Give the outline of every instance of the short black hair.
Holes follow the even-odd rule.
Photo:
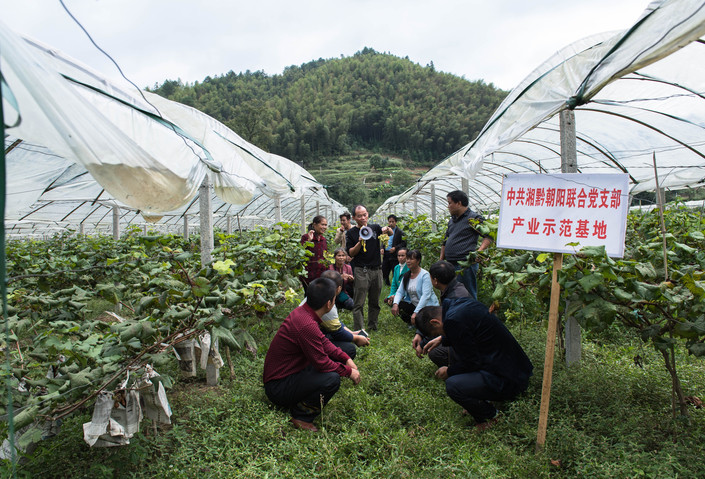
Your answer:
[[[426,306],[419,311],[415,319],[415,326],[423,335],[427,337],[431,337],[430,324],[431,319],[442,319],[442,306]]]
[[[339,216],[340,219],[344,218],[344,217],[348,219],[349,221],[352,218],[350,213],[349,212],[345,212],[340,215]]]
[[[390,219],[394,219],[396,223],[398,220],[397,216],[393,214],[391,214],[387,217],[388,221]]]
[[[353,216],[355,216],[358,208],[365,208],[367,211],[367,209],[364,205],[360,204],[358,204],[354,206],[353,211]]]
[[[431,265],[429,269],[429,273],[432,279],[436,279],[439,283],[443,285],[449,285],[456,276],[455,268],[450,262],[443,260],[435,262]]]
[[[463,207],[467,207],[469,203],[468,197],[466,193],[460,190],[455,190],[450,192],[446,195],[448,199],[455,203],[461,203]]]
[[[332,270],[327,270],[322,272],[320,278],[326,278],[331,280],[335,283],[337,288],[343,287],[344,282],[342,276],[338,271]]]
[[[420,263],[422,259],[422,255],[421,251],[417,249],[409,250],[407,248],[407,259],[411,258],[416,260]]]
[[[337,288],[333,280],[326,278],[315,278],[308,286],[306,291],[307,297],[306,301],[309,306],[315,310],[319,309],[327,303],[335,298]]]

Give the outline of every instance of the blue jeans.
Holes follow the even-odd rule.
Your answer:
[[[473,299],[477,300],[477,279],[476,279],[478,268],[478,264],[474,262],[470,267],[466,268],[462,272],[458,272],[463,268],[459,265],[455,263],[455,269],[458,275],[458,281],[462,283],[466,288]]]

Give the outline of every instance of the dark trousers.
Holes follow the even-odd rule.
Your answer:
[[[321,412],[321,408],[330,400],[340,387],[340,377],[338,373],[334,372],[320,373],[311,366],[307,366],[304,370],[281,379],[270,381],[264,384],[266,396],[276,405],[289,409],[293,418],[307,422],[312,422]]]
[[[352,359],[354,360],[356,356],[356,351],[357,347],[353,342],[347,341],[336,341],[331,339],[329,335],[326,335],[333,345],[339,348],[344,352]]]
[[[379,267],[370,268],[368,267],[356,267],[354,275],[354,302],[353,311],[354,330],[364,329],[364,316],[362,311],[367,298],[368,301],[368,330],[377,330],[379,312],[380,312],[379,298],[382,287],[382,276]]]
[[[399,317],[408,324],[412,323],[411,322],[411,317],[415,310],[416,306],[411,303],[402,300],[399,304]]]
[[[459,357],[452,347],[448,346],[443,346],[441,345],[431,350],[428,354],[428,358],[438,367],[449,366],[459,361]]]
[[[395,265],[399,264],[396,255],[396,253],[392,253],[386,250],[385,249],[382,261],[382,271],[383,279],[386,285],[390,286],[390,272],[393,272]]]
[[[511,400],[526,389],[527,385],[522,386],[486,371],[478,371],[474,372],[459,374],[448,377],[445,385],[448,396],[463,407],[479,424],[494,417],[497,411],[495,407],[490,401]]]

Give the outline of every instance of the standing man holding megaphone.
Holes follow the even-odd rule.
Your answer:
[[[388,226],[382,227],[377,224],[368,224],[369,215],[366,208],[362,205],[357,205],[353,210],[353,216],[358,226],[349,229],[346,234],[346,247],[355,270],[353,316],[355,330],[364,329],[365,325],[364,316],[362,312],[366,298],[369,294],[368,307],[368,317],[367,330],[376,330],[380,309],[379,300],[382,287],[382,279],[380,247],[379,235],[394,233]]]

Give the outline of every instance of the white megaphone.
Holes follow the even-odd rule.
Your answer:
[[[368,226],[364,226],[360,228],[359,236],[361,240],[365,240],[366,241],[372,239],[374,236],[374,231]]]

